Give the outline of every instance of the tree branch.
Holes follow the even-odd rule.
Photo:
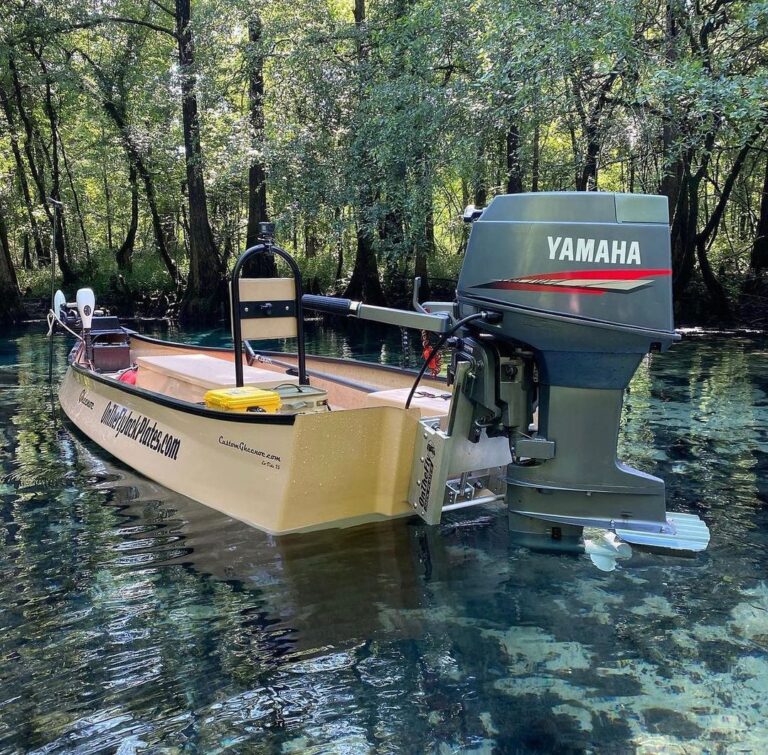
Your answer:
[[[168,35],[178,42],[178,36],[175,30],[171,29],[146,21],[126,17],[114,16],[99,16],[79,23],[71,24],[55,29],[53,33],[67,33],[81,29],[87,29],[107,23],[119,23],[141,26]]]
[[[167,14],[172,18],[175,18],[175,13],[166,7],[157,0],[150,0],[151,3]]]
[[[761,135],[766,124],[765,119],[756,128],[748,138],[740,150],[723,185],[719,200],[706,225],[697,236],[697,243],[705,245],[710,238],[714,239],[714,232],[721,220],[730,195],[748,154],[754,144]]]

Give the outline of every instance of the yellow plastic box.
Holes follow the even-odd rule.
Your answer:
[[[270,413],[276,413],[281,407],[281,398],[277,392],[245,386],[237,387],[208,390],[204,395],[205,407],[234,412],[259,411]]]

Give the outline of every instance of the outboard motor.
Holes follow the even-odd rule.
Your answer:
[[[461,318],[481,310],[502,314],[497,325],[486,319],[472,324],[476,335],[468,339],[455,358],[476,360],[479,350],[491,369],[500,370],[498,398],[504,404],[504,374],[522,373],[519,410],[503,416],[485,418],[506,426],[513,455],[506,478],[511,527],[519,532],[545,534],[557,540],[580,535],[583,526],[596,526],[615,531],[625,541],[694,550],[705,547],[709,534],[698,518],[678,514],[678,524],[667,520],[664,481],[617,461],[617,445],[623,393],[645,353],[666,350],[678,338],[673,329],[668,205],[666,197],[601,193],[540,193],[497,196],[474,222],[456,294]],[[529,427],[535,407],[539,418]]]
[[[664,482],[616,460],[623,394],[643,357],[650,351],[665,351],[678,337],[673,331],[668,199],[656,196],[573,192],[496,196],[485,210],[467,208],[464,219],[473,224],[454,302],[416,303],[416,313],[326,297],[303,296],[304,307],[439,333],[453,350],[447,381],[454,387],[448,417],[423,417],[415,444],[408,500],[425,522],[437,524],[446,510],[507,499],[511,527],[525,544],[561,548],[585,548],[601,569],[630,552],[629,543],[679,551],[702,551],[709,542],[709,530],[696,515],[666,513]],[[602,542],[581,541],[584,526],[608,530]],[[404,406],[409,407],[416,384]]]

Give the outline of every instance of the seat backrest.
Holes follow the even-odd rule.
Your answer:
[[[239,278],[238,283],[239,287],[241,331],[243,340],[253,340],[296,337],[298,333],[298,323],[296,315],[296,285],[293,278]],[[231,289],[230,291],[230,310],[231,308]]]

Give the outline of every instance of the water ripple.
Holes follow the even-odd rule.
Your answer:
[[[46,753],[236,752],[299,753],[502,752],[763,752],[768,738],[768,427],[766,339],[696,339],[643,363],[629,389],[622,421],[621,454],[629,462],[666,478],[673,508],[701,513],[713,529],[711,549],[696,559],[663,558],[640,552],[610,575],[596,572],[584,556],[532,554],[511,542],[500,508],[451,513],[438,529],[409,520],[282,538],[269,537],[157,486],[110,459],[52,414],[43,336],[23,331],[0,342],[7,363],[0,365],[0,737],[0,751]],[[397,360],[398,338],[382,347],[380,334],[339,334],[314,324],[308,329],[322,351]],[[58,341],[57,364],[63,365],[67,344]],[[210,344],[222,336],[212,331],[201,338]]]

